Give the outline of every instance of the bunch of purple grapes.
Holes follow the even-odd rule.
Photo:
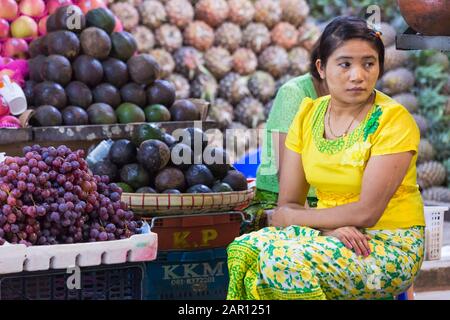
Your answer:
[[[109,184],[109,178],[105,176],[93,176],[90,172],[82,150],[74,152],[65,146],[53,147],[43,147],[37,145],[24,147],[24,157],[7,157],[4,162],[0,164],[0,246],[7,241],[14,244],[37,245],[68,244],[73,243],[103,241],[124,239],[141,232],[142,221],[136,220],[132,212],[128,210],[126,204],[120,201],[122,189],[113,183]]]

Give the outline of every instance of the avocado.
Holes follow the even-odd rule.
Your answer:
[[[49,15],[47,20],[46,23],[46,28],[47,34],[57,31],[58,31],[58,28],[56,24],[56,18],[55,14],[50,14],[52,15]]]
[[[227,174],[230,168],[230,159],[226,152],[223,148],[213,148],[207,147],[203,154],[203,158],[204,164],[208,166],[208,167],[216,178],[220,179],[224,178]]]
[[[95,102],[98,103],[105,103],[110,105],[114,109],[118,107],[121,103],[121,97],[119,91],[112,85],[108,83],[103,83],[99,85],[94,88],[93,93],[93,97]]]
[[[248,185],[246,177],[240,172],[236,170],[230,170],[222,181],[224,183],[226,183],[231,186],[234,191],[244,191],[248,189]]]
[[[73,126],[78,125],[85,125],[89,124],[89,120],[87,112],[84,109],[77,106],[68,106],[62,110],[62,116],[64,124]]]
[[[72,66],[74,74],[75,79],[82,82],[90,87],[94,87],[101,83],[103,79],[104,74],[102,65],[99,60],[89,56],[85,55],[80,55],[82,56],[77,57],[74,62]]]
[[[28,61],[29,71],[29,79],[37,82],[41,82],[44,81],[42,77],[41,70],[43,64],[46,60],[47,57],[43,55],[37,55],[37,56],[33,58]]]
[[[68,31],[56,31],[47,34],[46,38],[47,50],[48,54],[53,55],[61,55],[65,57],[70,60],[74,59],[79,55],[81,47],[80,42],[76,34],[72,32]]]
[[[175,102],[170,108],[171,116],[173,121],[196,121],[201,120],[201,115],[198,109],[195,104],[190,101],[186,99],[182,99],[175,101]]]
[[[145,115],[143,110],[138,106],[134,104],[130,103],[123,103],[115,110],[119,123],[129,124],[127,123],[136,123],[145,122]]]
[[[130,141],[125,139],[121,139],[114,142],[111,147],[109,151],[109,159],[114,163],[120,166],[136,162],[137,149],[135,145]]]
[[[122,102],[128,102],[133,103],[137,105],[142,108],[145,107],[146,103],[146,98],[145,91],[143,87],[135,83],[129,83],[125,85],[120,89],[121,98],[122,96]]]
[[[127,61],[129,59],[134,55],[137,50],[137,45],[136,41],[133,36],[133,35],[125,31],[115,32],[111,33],[112,49],[111,56],[115,58],[119,59],[123,61]]]
[[[149,187],[142,187],[138,189],[137,188],[136,193],[140,193],[153,194],[157,193],[153,188]]]
[[[78,106],[86,109],[92,104],[93,100],[92,93],[88,86],[83,83],[79,81],[72,81],[65,89],[65,91],[68,99],[68,103],[72,105]]]
[[[97,27],[103,30],[109,34],[113,32],[116,25],[115,15],[107,8],[100,7],[100,8],[93,9],[86,13],[86,23],[88,27]]]
[[[201,165],[194,164],[189,167],[185,173],[185,177],[188,185],[190,187],[198,184],[202,184],[208,186],[208,187],[212,187],[215,181],[214,177],[210,170],[209,170],[207,166],[200,164]]]
[[[173,83],[165,80],[156,80],[152,86],[147,89],[147,100],[149,104],[160,104],[168,108],[172,106],[175,101],[176,97],[176,88]]]
[[[108,34],[103,30],[99,28],[95,27],[90,27],[82,31],[80,38],[81,47],[84,53],[97,59],[102,60],[106,59],[109,55],[112,47],[111,40]]]
[[[33,93],[34,87],[36,84],[36,82],[32,80],[26,80],[23,89],[27,102],[27,104],[29,107],[30,108],[34,106],[34,95]]]
[[[158,63],[151,55],[147,54],[140,54],[131,57],[127,62],[128,69],[131,79],[138,84],[149,85],[153,84],[156,80],[160,77],[161,69]]]
[[[144,166],[150,172],[156,172],[164,168],[168,163],[170,159],[170,150],[166,144],[161,141],[157,140],[148,140],[143,142],[140,146],[137,154],[137,158],[138,162]]]
[[[89,116],[89,120],[91,124],[113,124],[117,123],[117,118],[115,113],[111,106],[108,105],[104,103],[95,103],[90,106],[87,110],[88,116]]]
[[[123,182],[117,182],[119,183],[115,183],[122,189],[122,192],[127,193],[134,193],[134,189],[129,185]]]
[[[133,164],[128,164],[123,167],[120,172],[120,177],[122,182],[124,182],[134,188],[135,190],[145,186],[148,186],[150,182],[150,178],[148,173],[142,165],[135,163]]]
[[[186,186],[185,179],[183,172],[177,168],[167,167],[160,171],[157,175],[155,179],[156,190],[160,192],[169,189],[185,190]]]
[[[193,159],[193,154],[192,149],[188,146],[184,144],[179,143],[174,145],[170,148],[171,150],[171,164],[175,167],[182,169],[180,170],[184,170],[189,169],[190,165],[194,164]]]
[[[65,6],[62,6],[57,9],[54,14],[55,18],[55,25],[58,30],[67,30],[78,33],[84,29],[86,25],[86,20],[84,15],[82,11],[79,6],[73,5],[69,5]]]
[[[208,144],[208,138],[204,132],[200,129],[191,127],[181,130],[180,135],[178,141],[189,146],[194,153],[194,160],[199,161],[195,163],[201,163],[203,158],[203,152]]]
[[[186,190],[186,193],[191,193],[195,194],[202,193],[212,193],[212,190],[207,186],[202,184],[198,184],[196,185],[195,185]]]
[[[169,189],[165,190],[161,193],[166,194],[181,194],[181,191],[180,191],[176,189]]]
[[[167,133],[164,133],[163,135],[163,139],[162,141],[170,148],[176,144],[177,142],[175,138],[171,135]]]
[[[63,86],[67,85],[71,81],[72,77],[72,68],[69,60],[65,57],[61,55],[49,55],[41,65],[41,77],[46,81],[50,81],[58,83]]]
[[[31,120],[31,124],[37,126],[47,127],[48,126],[58,126],[62,125],[62,117],[61,113],[58,109],[53,106],[49,105],[40,105],[35,111],[33,116]]]
[[[91,168],[92,173],[95,175],[101,176],[105,176],[105,175],[109,177],[110,181],[114,181],[116,178],[118,173],[118,169],[117,166],[108,160],[102,160],[104,161],[99,161],[94,164]]]
[[[34,58],[39,55],[42,55],[47,56],[48,54],[48,50],[46,41],[47,37],[48,36],[43,36],[38,38],[37,38],[32,41],[29,46],[29,52],[30,58]]]
[[[140,146],[142,142],[153,139],[155,140],[159,140],[164,142],[164,133],[159,127],[154,124],[144,123],[146,124],[139,125],[139,126],[133,135],[133,140],[132,138],[133,143],[137,146]]]
[[[147,106],[144,110],[145,115],[147,123],[148,122],[165,122],[170,121],[171,117],[170,111],[164,106],[160,104],[155,104]]]
[[[58,84],[50,81],[46,81],[37,84],[33,89],[34,97],[34,101],[37,106],[46,105],[50,105],[55,107],[61,109],[65,108],[67,104],[67,99],[66,94],[63,88]]]
[[[112,84],[117,88],[121,88],[129,82],[129,78],[127,66],[123,61],[114,58],[110,58],[102,62],[104,73],[104,78],[106,82]],[[132,101],[126,101],[129,102],[134,102]]]
[[[215,192],[219,193],[222,192],[232,192],[233,190],[230,185],[229,185],[226,183],[216,182],[212,188],[212,191]]]

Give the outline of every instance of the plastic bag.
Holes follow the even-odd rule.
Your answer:
[[[110,139],[108,140],[104,140],[97,145],[88,155],[86,159],[88,163],[89,167],[91,167],[95,164],[106,159],[108,157],[109,153],[111,147],[114,142],[114,141]]]

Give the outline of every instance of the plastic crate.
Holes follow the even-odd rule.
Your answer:
[[[426,223],[425,234],[425,260],[439,260],[441,257],[441,251],[443,239],[444,214],[449,208],[447,207],[429,206],[425,206],[424,209]]]
[[[154,217],[151,222],[151,231],[158,234],[158,251],[181,250],[185,251],[192,250],[203,250],[215,248],[220,248],[228,246],[235,238],[239,236],[241,224],[245,221],[243,213],[239,212],[228,212],[222,213],[201,214],[185,216]]]
[[[80,282],[80,289],[68,289],[67,281],[73,274],[64,269],[32,272],[24,272],[0,276],[0,300],[142,300],[143,296],[143,290],[142,286],[143,282],[145,266],[141,263],[125,264],[80,268],[81,273]]]
[[[229,280],[227,262],[227,256],[225,248],[185,252],[159,252],[157,260],[146,263],[146,270],[144,280],[144,299],[149,300],[225,300],[227,293]]]

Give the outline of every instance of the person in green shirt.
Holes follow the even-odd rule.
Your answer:
[[[320,77],[315,66],[315,63],[318,57],[317,47],[311,52],[311,72],[290,80],[281,87],[278,91],[271,110],[266,124],[262,147],[261,162],[257,172],[256,183],[256,193],[255,198],[245,212],[253,217],[253,223],[243,228],[242,233],[246,233],[258,230],[266,226],[266,221],[264,210],[271,209],[276,207],[279,189],[278,176],[278,166],[283,160],[283,155],[285,148],[285,141],[288,130],[296,114],[303,99],[307,97],[314,99],[328,94],[328,89],[325,82],[321,81]],[[309,200],[315,198],[315,192],[312,188],[308,194]]]

